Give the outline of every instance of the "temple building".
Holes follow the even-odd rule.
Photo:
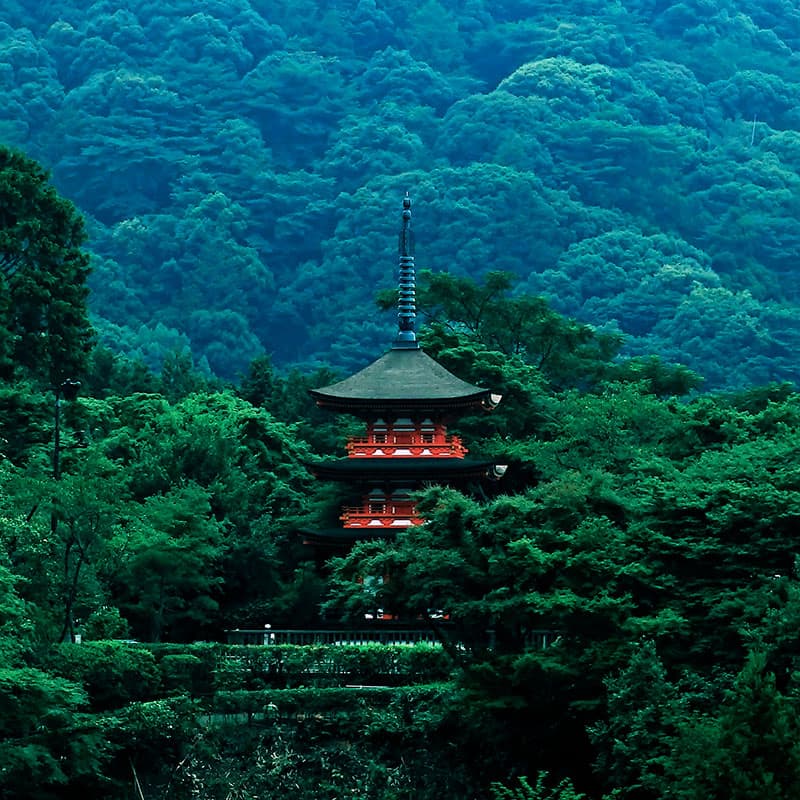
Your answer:
[[[347,441],[347,457],[315,464],[312,468],[319,479],[345,482],[351,488],[356,504],[341,509],[341,527],[305,532],[305,542],[319,548],[345,548],[359,539],[393,537],[398,530],[424,522],[415,506],[412,493],[427,484],[465,485],[501,475],[505,468],[491,462],[468,459],[468,450],[458,436],[448,434],[447,425],[461,414],[483,408],[489,411],[499,403],[500,396],[458,378],[422,351],[416,336],[414,244],[409,196],[403,200],[402,223],[399,244],[399,273],[398,332],[390,350],[364,369],[341,381],[310,392],[319,407],[358,417],[364,424],[363,434]]]

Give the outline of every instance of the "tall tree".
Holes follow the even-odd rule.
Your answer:
[[[61,197],[50,183],[48,173],[37,163],[19,152],[0,145],[0,329],[4,330],[0,345],[0,370],[4,378],[11,378],[17,369],[56,388],[66,379],[79,375],[83,369],[91,344],[93,332],[87,314],[87,293],[86,280],[89,273],[89,256],[81,247],[85,240],[83,220],[71,202]]]

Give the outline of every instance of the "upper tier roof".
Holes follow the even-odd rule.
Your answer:
[[[343,410],[389,406],[402,408],[420,405],[438,405],[446,407],[468,407],[489,401],[489,390],[468,383],[455,376],[420,349],[393,349],[360,371],[342,381],[311,391],[311,394],[320,406]]]
[[[402,224],[399,241],[398,330],[391,350],[373,363],[345,380],[310,392],[318,405],[337,411],[350,412],[413,409],[443,410],[464,409],[481,405],[491,408],[499,402],[500,396],[490,394],[489,390],[468,383],[458,378],[423,352],[416,337],[416,315],[414,249],[414,238],[411,226],[411,201],[407,193],[403,201]]]

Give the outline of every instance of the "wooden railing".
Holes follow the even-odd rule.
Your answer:
[[[416,510],[412,505],[402,509],[388,504],[384,511],[371,511],[362,507],[344,507],[340,518],[344,523],[344,528],[402,528],[422,524],[424,520],[418,516]]]
[[[391,645],[409,645],[421,642],[439,644],[431,631],[422,629],[413,629],[405,630],[377,627],[372,629],[358,630],[270,629],[234,629],[225,631],[229,644],[256,644],[260,645],[279,644],[304,645],[357,645],[377,643]]]
[[[428,457],[435,458],[439,457],[464,458],[468,450],[457,436],[436,437],[435,441],[424,441],[420,435],[410,435],[406,441],[379,442],[368,437],[349,437],[346,447],[349,458],[367,458],[382,457],[393,458]]]
[[[229,644],[268,645],[272,644],[307,645],[337,645],[341,646],[371,644],[398,645],[409,645],[422,642],[441,644],[430,629],[410,629],[396,628],[393,623],[378,623],[374,627],[363,629],[231,629],[225,631]],[[545,649],[555,644],[561,637],[561,632],[549,629],[529,630],[525,637],[525,646],[531,649]],[[486,630],[486,640],[489,647],[495,648],[495,630]]]

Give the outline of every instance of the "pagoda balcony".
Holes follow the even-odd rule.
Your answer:
[[[400,529],[421,524],[425,521],[420,517],[413,506],[401,507],[394,507],[390,505],[381,511],[372,510],[362,507],[345,507],[340,517],[346,529],[363,528],[389,528]]]
[[[441,458],[456,458],[463,459],[468,451],[463,445],[460,438],[456,436],[439,437],[433,441],[425,441],[419,436],[410,436],[407,441],[382,442],[366,437],[349,437],[346,447],[349,458],[418,458],[422,457]]]

